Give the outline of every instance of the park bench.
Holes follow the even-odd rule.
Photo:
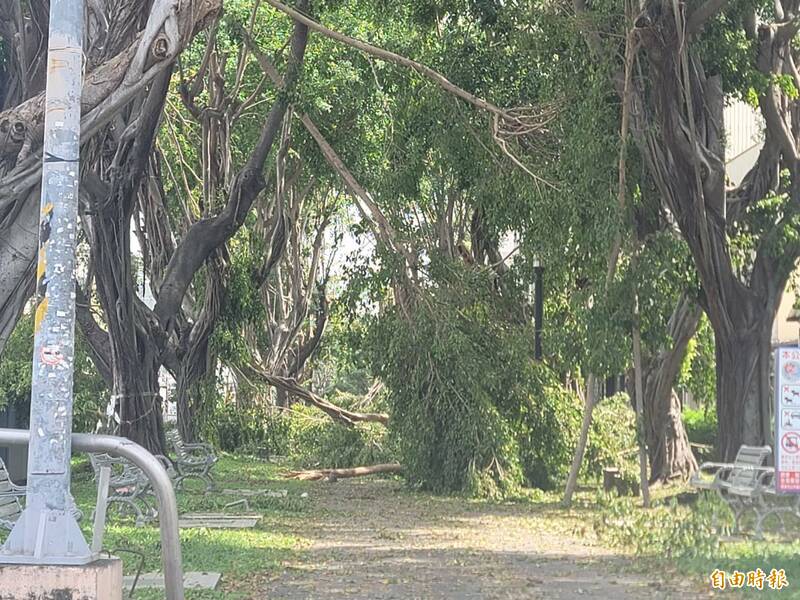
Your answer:
[[[707,462],[700,465],[698,472],[692,476],[690,483],[694,488],[710,491],[719,491],[735,469],[742,470],[762,467],[766,459],[772,452],[770,446],[750,446],[742,445],[733,463]]]
[[[22,505],[20,501],[20,497],[24,496],[26,492],[24,487],[14,484],[10,477],[4,462],[0,458],[0,528],[11,530],[22,511]]]
[[[733,463],[706,462],[701,465],[698,472],[690,479],[690,484],[698,489],[716,493],[732,509],[734,516],[734,532],[740,532],[741,517],[748,511],[753,511],[756,517],[755,532],[757,537],[762,537],[764,520],[773,515],[778,515],[783,526],[782,513],[800,513],[800,502],[795,507],[785,501],[776,494],[774,482],[774,468],[764,465],[765,460],[770,456],[772,451],[769,446],[750,446],[742,445]]]
[[[178,430],[173,429],[166,433],[167,440],[176,456],[175,465],[177,472],[176,486],[180,486],[186,478],[198,478],[205,482],[207,491],[213,490],[215,486],[211,473],[212,468],[218,459],[212,447],[205,443],[188,443],[184,442]]]
[[[11,530],[23,511],[21,499],[25,497],[27,491],[25,486],[19,486],[12,481],[4,461],[0,458],[0,528]],[[70,495],[71,511],[76,520],[82,520],[83,514],[74,503],[74,500]]]
[[[136,526],[142,526],[158,517],[154,492],[149,480],[141,469],[123,457],[113,457],[107,454],[92,453],[89,456],[96,481],[100,482],[100,473],[103,468],[108,468],[110,472],[106,502],[106,507],[113,503],[121,504],[124,512],[126,508],[136,516]],[[169,460],[159,454],[155,457],[161,461],[173,482],[177,479],[177,475]]]

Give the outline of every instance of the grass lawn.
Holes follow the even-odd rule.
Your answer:
[[[284,562],[293,558],[304,545],[304,540],[296,535],[287,533],[290,524],[302,519],[303,514],[309,510],[309,499],[300,496],[312,487],[310,483],[281,479],[278,465],[248,457],[223,455],[213,470],[219,489],[261,489],[288,490],[287,497],[250,499],[250,511],[264,516],[255,529],[181,529],[181,542],[184,571],[216,571],[224,574],[219,587],[215,592],[187,590],[187,599],[222,599],[231,600],[259,597],[259,593]],[[125,574],[134,574],[144,556],[144,572],[161,572],[160,539],[157,524],[137,528],[131,517],[120,517],[115,504],[110,507],[103,548],[122,557]],[[224,505],[240,497],[218,493],[204,494],[204,483],[189,479],[178,493],[179,512],[223,512]],[[81,524],[87,539],[91,539],[91,515],[95,505],[96,487],[88,461],[77,458],[73,463],[73,495],[85,516]],[[138,589],[134,598],[145,600],[163,599],[163,591]],[[241,506],[226,512],[233,514],[245,512]],[[0,541],[5,539],[6,532],[0,532]]]

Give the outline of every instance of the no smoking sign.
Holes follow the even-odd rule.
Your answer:
[[[800,433],[794,432],[786,432],[781,439],[781,447],[786,453],[793,454],[800,453]]]

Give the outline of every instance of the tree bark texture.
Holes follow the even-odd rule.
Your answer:
[[[684,296],[679,301],[669,323],[669,341],[656,355],[649,357],[644,391],[646,435],[651,472],[650,482],[660,481],[664,482],[677,478],[686,479],[698,468],[682,421],[680,400],[673,390],[690,341],[696,332],[701,314],[701,308]]]
[[[640,46],[640,66],[649,76],[637,78],[633,91],[633,133],[667,210],[673,215],[693,257],[702,286],[702,304],[714,330],[717,346],[718,413],[719,421],[718,439],[720,459],[731,460],[743,443],[769,443],[763,413],[769,402],[764,376],[757,376],[759,362],[763,360],[780,300],[800,252],[800,243],[781,240],[800,208],[800,154],[797,150],[799,131],[790,123],[796,101],[790,101],[775,83],[770,83],[758,101],[767,126],[765,141],[755,166],[736,189],[726,189],[722,82],[719,76],[707,74],[701,56],[696,52],[684,26],[687,18],[683,12],[675,13],[676,3],[664,0],[648,4],[637,21]],[[728,235],[738,221],[749,218],[746,209],[771,193],[787,193],[790,199],[781,217],[757,239],[751,266],[742,272],[732,261]],[[796,32],[797,22],[781,17],[778,22],[760,24],[758,33],[749,33],[758,43],[758,67],[771,81],[783,72],[795,72],[790,32]],[[790,183],[784,187],[778,176],[780,168],[788,170]]]

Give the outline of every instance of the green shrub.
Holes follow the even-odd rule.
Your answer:
[[[463,264],[433,263],[431,269],[433,284],[414,298],[413,314],[394,306],[369,323],[367,345],[375,374],[385,383],[391,418],[390,427],[409,483],[436,492],[462,492],[479,496],[500,497],[517,492],[524,483],[550,489],[562,481],[571,459],[581,413],[576,399],[564,390],[549,368],[532,360],[533,333],[527,321],[520,316],[518,297],[496,294],[495,283],[487,272],[465,269]]]
[[[245,409],[228,404],[219,405],[204,435],[223,450],[229,452],[286,456],[299,466],[305,468],[317,467],[338,468],[373,464],[395,460],[386,438],[386,427],[376,423],[362,423],[350,428],[336,422],[315,408],[296,403],[289,409],[257,406]],[[341,393],[330,398],[332,402],[344,408],[351,406],[356,397]]]
[[[498,496],[518,489],[523,479],[516,436],[521,407],[526,400],[522,383],[525,379],[526,364],[530,362],[530,338],[524,336],[524,325],[512,326],[502,302],[492,290],[492,283],[486,274],[469,271],[458,264],[431,264],[439,285],[419,292],[411,317],[399,307],[393,306],[370,324],[368,344],[374,373],[385,383],[390,408],[392,437],[396,442],[407,479],[412,485],[438,492],[462,492],[487,496]]]
[[[576,396],[565,389],[550,371],[540,365],[536,365],[531,369],[532,373],[527,386],[530,391],[522,408],[519,438],[520,455],[526,485],[546,490],[550,490],[562,485],[568,473],[577,439],[581,421],[581,403]]]
[[[228,403],[219,403],[213,417],[209,420],[205,437],[214,442],[222,451],[258,454],[277,455],[286,455],[291,447],[290,437],[291,425],[288,419],[284,417],[281,411],[273,407],[257,405],[249,408],[240,408]]]
[[[715,410],[707,410],[702,409],[685,409],[683,412],[683,420],[689,440],[694,443],[714,446],[716,442],[717,428],[717,418]]]
[[[639,476],[636,430],[636,417],[627,394],[622,393],[601,401],[595,408],[586,453],[582,467],[582,476],[592,479],[599,478],[602,474],[604,468],[614,466],[620,469],[623,480],[627,482],[638,482]]]
[[[17,323],[0,357],[0,411],[7,405],[14,406],[22,420],[18,425],[26,427],[30,408],[32,377],[32,364],[34,337],[33,326],[33,312],[23,315]],[[77,432],[88,432],[93,431],[97,421],[104,418],[109,392],[105,382],[99,374],[90,356],[88,345],[79,328],[76,329],[74,367],[74,399],[73,430]]]

